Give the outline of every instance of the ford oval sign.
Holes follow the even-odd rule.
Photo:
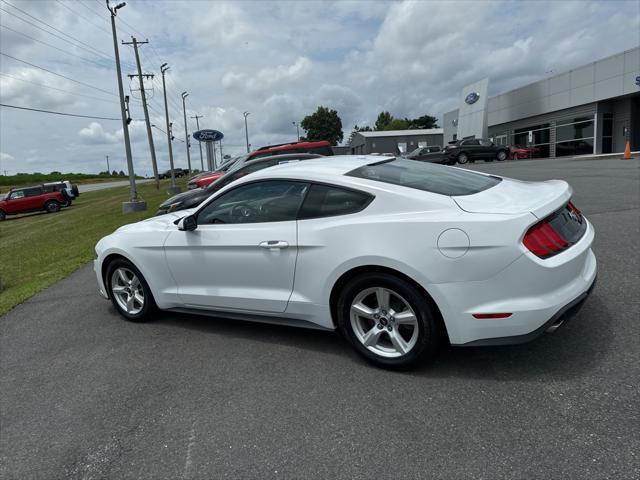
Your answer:
[[[201,142],[215,142],[221,140],[224,136],[222,132],[215,130],[207,129],[203,129],[205,130],[200,130],[193,133],[193,138]]]
[[[465,99],[465,103],[469,104],[469,105],[473,104],[479,100],[480,96],[477,92],[472,92],[468,94]]]

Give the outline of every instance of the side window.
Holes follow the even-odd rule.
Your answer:
[[[324,217],[350,214],[355,213],[363,209],[369,204],[373,197],[365,193],[344,189],[337,187],[313,184],[305,200],[298,217],[300,220]]]
[[[23,198],[25,197],[25,193],[23,190],[20,190],[12,192],[8,198],[11,199],[18,199]]]
[[[325,156],[329,156],[333,155],[333,152],[331,148],[327,146],[323,146],[325,147],[319,147],[311,148],[307,150],[309,154],[310,153],[319,154]]]
[[[482,146],[484,146],[489,147],[487,146],[492,146],[493,142],[489,140],[484,139],[479,141]]]
[[[27,197],[32,197],[37,196],[42,194],[42,189],[38,187],[34,188],[24,189],[24,196]]]
[[[239,186],[225,193],[211,202],[198,213],[197,220],[199,225],[214,224],[262,223],[269,222],[291,221],[296,219],[300,206],[309,187],[308,183],[287,181],[263,181]]]

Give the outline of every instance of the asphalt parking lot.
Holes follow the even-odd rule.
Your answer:
[[[445,348],[434,363],[403,373],[381,370],[364,363],[339,336],[320,332],[183,315],[162,315],[148,325],[124,322],[109,303],[97,296],[91,266],[85,267],[0,318],[0,429],[0,477],[5,479],[94,478],[202,479],[207,478],[489,478],[640,478],[640,304],[639,300],[640,178],[637,161],[610,160],[550,160],[478,164],[468,167],[525,180],[567,179],[575,189],[574,201],[596,227],[595,252],[600,266],[596,290],[577,316],[556,332],[527,345],[495,348]]]

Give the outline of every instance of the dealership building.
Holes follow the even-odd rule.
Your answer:
[[[415,149],[433,145],[442,146],[444,132],[442,128],[435,128],[433,129],[399,130],[379,131],[363,131],[355,133],[349,147],[350,149],[349,153],[353,154],[390,153],[395,155],[408,153]]]
[[[602,154],[622,152],[628,140],[632,150],[640,150],[640,46],[574,69],[495,96],[487,97],[489,79],[485,78],[463,88],[458,109],[443,114],[443,137],[444,143],[463,138],[489,138],[499,145],[518,145],[528,148],[535,157],[556,157],[589,154]]]

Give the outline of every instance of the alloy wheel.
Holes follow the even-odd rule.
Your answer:
[[[118,305],[122,310],[131,315],[135,315],[141,312],[144,307],[145,302],[144,291],[141,283],[136,274],[131,270],[124,267],[120,267],[113,271],[111,278],[111,290],[115,300]]]
[[[418,319],[413,309],[404,298],[392,290],[382,287],[376,287],[363,290],[353,300],[350,310],[350,318],[351,326],[356,337],[367,349],[378,356],[390,358],[403,356],[412,350],[416,344],[419,333]]]

